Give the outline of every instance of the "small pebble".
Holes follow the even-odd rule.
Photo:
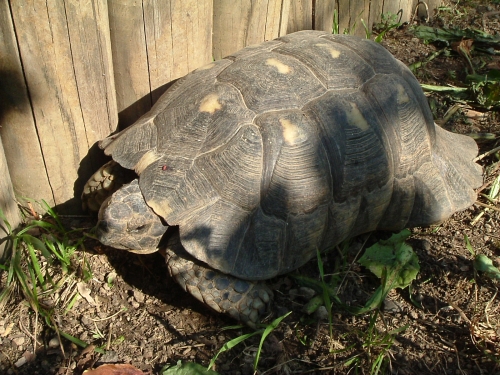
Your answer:
[[[401,309],[399,305],[395,302],[391,300],[386,299],[385,301],[384,299],[384,311],[395,312],[399,312]]]
[[[427,240],[423,239],[425,240],[422,240],[421,244],[421,248],[426,251],[430,251],[432,247],[431,243]]]
[[[135,300],[140,303],[144,303],[145,297],[143,293],[137,290],[134,290],[133,293]]]
[[[58,338],[57,337],[53,337],[49,342],[48,344],[49,348],[56,348],[60,346],[60,343]]]
[[[25,363],[26,365],[27,359],[23,356],[17,361],[16,361],[14,365],[18,368],[24,365]]]
[[[100,362],[105,363],[114,363],[119,361],[120,359],[118,355],[115,351],[111,350],[109,350],[100,358]]]
[[[329,318],[328,312],[325,306],[321,306],[316,310],[315,314],[316,318],[320,321],[328,321],[328,316]]]
[[[19,346],[23,344],[24,344],[25,340],[26,339],[22,336],[18,336],[20,337],[16,337],[12,339],[13,343],[17,346]]]

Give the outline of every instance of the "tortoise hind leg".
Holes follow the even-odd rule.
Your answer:
[[[184,249],[181,244],[178,235],[173,235],[168,242],[166,250],[166,261],[170,274],[183,288],[197,299],[211,307],[215,311],[227,314],[233,318],[244,323],[252,328],[256,328],[257,326],[269,312],[273,297],[272,291],[264,282],[246,281],[220,272],[191,257]]]

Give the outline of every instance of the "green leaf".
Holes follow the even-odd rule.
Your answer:
[[[219,373],[208,369],[196,363],[188,362],[183,363],[179,360],[176,365],[165,367],[160,371],[160,375],[219,375]]]
[[[485,275],[495,280],[500,280],[500,270],[496,267],[494,266],[492,261],[486,256],[482,254],[480,254],[475,257],[474,262],[474,266],[477,271],[480,271],[485,273]]]
[[[467,235],[465,233],[464,235],[464,239],[467,250],[468,249],[472,256],[476,255],[475,254],[475,251],[471,244]]]
[[[488,198],[491,200],[494,200],[498,198],[500,194],[500,174],[499,174],[494,181],[491,186],[488,194]]]
[[[452,42],[464,39],[472,39],[476,42],[483,43],[481,44],[496,46],[500,41],[500,37],[489,34],[480,30],[467,28],[465,29],[448,29],[444,28],[442,29],[425,26],[417,26],[412,29],[414,35],[428,43],[435,42],[442,42],[448,45]]]
[[[367,268],[378,277],[381,278],[381,286],[367,303],[367,306],[373,306],[382,302],[390,290],[394,288],[405,288],[415,279],[419,269],[418,259],[411,246],[405,243],[405,239],[409,237],[411,232],[406,229],[398,233],[393,235],[387,240],[382,240],[367,249],[364,254],[358,261],[362,265]]]

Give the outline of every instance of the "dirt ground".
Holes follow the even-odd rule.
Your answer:
[[[384,374],[500,374],[500,320],[498,283],[475,273],[471,255],[464,240],[466,234],[474,250],[487,256],[498,266],[500,262],[500,212],[475,205],[436,228],[413,229],[410,242],[419,259],[420,271],[410,290],[392,291],[380,312],[354,316],[333,305],[333,336],[323,313],[308,316],[301,311],[311,290],[301,287],[290,274],[269,281],[275,291],[274,318],[293,311],[265,341],[258,369],[258,374],[339,374],[372,372],[379,354],[385,359]],[[27,305],[20,300],[0,312],[0,374],[80,374],[86,369],[105,363],[130,363],[147,373],[157,374],[165,364],[174,364],[179,360],[207,365],[224,343],[251,330],[247,328],[223,330],[236,323],[229,318],[215,313],[186,293],[169,278],[162,256],[158,254],[138,255],[108,248],[89,238],[79,256],[85,256],[90,263],[93,275],[88,284],[90,299],[80,298],[69,312],[55,315],[60,329],[92,345],[83,350],[44,327]],[[448,8],[432,18],[432,24],[439,27],[477,28],[495,35],[500,33],[500,15],[500,5],[484,1],[469,1],[462,3],[450,2]],[[339,292],[340,299],[347,305],[361,305],[380,282],[354,261],[363,243],[366,247],[384,235],[375,233],[354,239],[348,252],[343,255],[343,261],[350,266]],[[448,130],[464,133],[494,133],[498,140],[479,142],[480,154],[498,146],[500,127],[498,112],[462,108],[443,126]],[[444,45],[423,43],[404,27],[388,32],[382,44],[407,65],[425,60]],[[421,82],[443,85],[460,83],[468,66],[463,56],[453,52],[448,56],[441,54],[415,72]],[[251,374],[260,338],[255,336],[229,351],[221,353],[214,369],[222,374]],[[336,249],[323,256],[325,274],[334,272],[340,256]],[[453,104],[447,98],[432,94],[438,120]],[[474,64],[500,68],[500,56],[476,55]],[[317,260],[313,260],[296,272],[318,280]],[[66,218],[69,226],[91,228],[95,223],[94,219]],[[490,166],[494,160],[488,157],[480,162]],[[104,348],[104,354],[95,352],[95,348]],[[107,282],[116,276],[112,285]]]

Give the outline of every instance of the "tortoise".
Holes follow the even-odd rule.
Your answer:
[[[473,160],[478,150],[473,138],[448,132],[436,125],[422,89],[408,68],[377,43],[352,36],[315,31],[301,31],[243,49],[225,58],[197,69],[175,83],[142,118],[130,127],[101,141],[99,146],[114,160],[95,174],[86,187],[83,198],[87,205],[96,206],[93,196],[102,201],[103,191],[116,191],[102,203],[98,216],[97,235],[102,244],[139,253],[148,253],[164,247],[169,272],[184,289],[216,311],[223,312],[250,325],[256,325],[269,310],[273,293],[264,280],[295,270],[323,251],[351,237],[374,230],[392,231],[442,222],[455,212],[469,207],[476,199],[474,189],[482,184],[482,169]],[[122,187],[111,187],[117,166],[135,171],[135,179]],[[179,229],[164,243],[159,240],[174,227]]]

